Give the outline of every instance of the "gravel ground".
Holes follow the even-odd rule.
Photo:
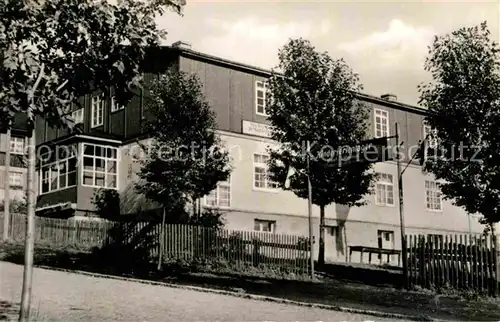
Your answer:
[[[392,319],[386,319],[314,308],[301,307],[239,298],[234,297],[131,282],[99,278],[35,268],[34,277],[32,306],[34,321],[396,321]],[[23,266],[0,262],[0,274],[1,280],[0,299],[15,303],[19,301],[21,293]]]

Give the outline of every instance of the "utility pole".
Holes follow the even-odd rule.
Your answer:
[[[4,215],[3,238],[4,242],[9,239],[10,231],[10,178],[9,174],[10,172],[10,168],[11,150],[10,152],[11,145],[10,140],[11,142],[11,134],[10,123],[7,131],[6,138],[6,150],[4,172]]]
[[[396,139],[396,149],[397,157],[396,155],[397,168],[398,186],[400,223],[401,235],[402,260],[403,268],[403,274],[405,281],[405,285],[406,287],[407,267],[406,244],[405,242],[406,238],[405,231],[404,206],[403,181],[401,166],[400,153],[400,141],[399,143],[400,136],[399,127],[398,123],[395,123]]]
[[[398,180],[399,202],[400,221],[401,229],[401,238],[403,262],[403,270],[405,281],[405,287],[408,288],[407,272],[408,268],[407,267],[406,240],[405,229],[404,215],[403,198],[403,182],[402,177],[404,173],[408,167],[417,156],[419,160],[420,166],[423,166],[425,163],[427,152],[427,146],[430,135],[431,134],[427,134],[425,138],[421,141],[419,141],[419,149],[415,152],[411,158],[407,163],[404,169],[402,171],[399,156],[399,149],[401,144],[403,144],[399,142],[399,131],[398,123],[395,124],[396,131],[396,135],[395,136],[396,140],[397,156]],[[469,217],[469,232],[470,230],[470,215]]]
[[[307,164],[307,169],[308,191],[308,209],[309,231],[310,253],[311,278],[314,280],[315,276],[314,270],[313,239],[313,233],[312,210],[312,191],[310,163],[310,142],[308,139],[307,144],[307,152],[306,156]]]

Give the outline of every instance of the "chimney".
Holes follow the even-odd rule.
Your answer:
[[[171,45],[172,47],[182,49],[186,49],[190,50],[191,48],[191,44],[187,42],[183,41],[177,41]]]
[[[388,101],[397,101],[397,96],[393,94],[388,93],[386,94],[381,95],[381,98]]]

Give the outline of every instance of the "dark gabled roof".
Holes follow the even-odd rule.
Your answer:
[[[272,70],[266,69],[234,61],[200,52],[191,49],[168,46],[163,46],[164,48],[168,48],[183,57],[210,63],[232,69],[250,73],[265,77],[269,77],[273,72]],[[427,109],[395,101],[386,100],[379,97],[367,94],[359,93],[358,98],[362,100],[393,108],[424,115],[428,113]]]
[[[65,135],[46,142],[40,143],[47,146],[54,146],[62,143],[67,144],[74,142],[76,140],[89,141],[93,141],[112,140],[117,142],[112,144],[121,144],[123,140],[123,136],[119,135],[112,134],[101,131],[94,131],[87,133],[77,130],[69,133]]]

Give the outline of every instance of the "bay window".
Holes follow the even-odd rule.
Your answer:
[[[117,189],[118,186],[117,181],[117,167],[118,163],[117,156],[117,148],[107,146],[103,146],[85,143],[83,146],[83,169],[82,173],[83,179],[82,181],[84,186],[113,189]]]
[[[77,151],[76,146],[59,146],[54,150],[50,151],[40,156],[40,193],[43,194],[68,188],[76,185],[77,161]]]

